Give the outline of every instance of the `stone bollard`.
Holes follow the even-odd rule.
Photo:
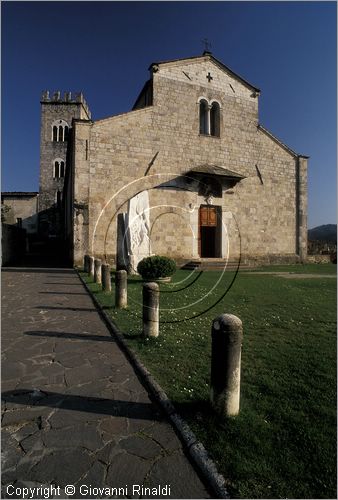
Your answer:
[[[107,264],[102,264],[102,289],[105,291],[111,291],[111,281],[110,266]]]
[[[156,283],[145,283],[143,286],[143,335],[147,337],[158,337],[159,333],[159,285]]]
[[[102,264],[100,259],[95,259],[94,262],[94,281],[99,284],[101,284],[102,280],[101,271],[101,266]]]
[[[126,308],[127,306],[127,271],[123,270],[117,270],[115,276],[115,307],[120,309],[122,308]]]
[[[90,256],[89,255],[88,262],[88,273],[93,279],[94,277],[94,257]]]
[[[89,273],[89,257],[86,253],[86,255],[84,255],[84,272]]]
[[[223,417],[234,416],[239,413],[240,391],[241,348],[243,335],[241,319],[231,314],[223,314],[213,320],[212,329],[212,345],[211,368],[211,390],[210,395],[211,403],[215,410]]]

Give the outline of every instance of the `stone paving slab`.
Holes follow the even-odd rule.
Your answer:
[[[151,399],[126,358],[103,323],[76,273],[70,269],[6,268],[2,274],[2,498],[13,498],[14,487],[18,493],[25,487],[33,488],[33,498],[39,498],[36,487],[57,488],[54,498],[212,498],[184,452],[181,442],[157,405]],[[67,492],[67,485],[75,485],[74,496]],[[159,490],[167,486],[171,489]]]

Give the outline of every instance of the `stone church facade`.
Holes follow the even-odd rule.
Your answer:
[[[82,95],[74,102],[68,94],[63,100],[58,94],[50,98],[45,92],[42,102],[40,201],[45,200],[44,211],[58,203],[62,206],[62,224],[74,265],[82,264],[84,254],[95,255],[114,265],[116,259],[118,214],[128,212],[128,205],[134,197],[146,191],[149,199],[149,253],[171,256],[180,262],[206,258],[237,260],[240,255],[242,262],[292,262],[305,260],[307,248],[307,157],[294,152],[258,123],[259,90],[234,73],[207,51],[201,56],[155,63],[150,66],[150,76],[130,112],[93,121]]]

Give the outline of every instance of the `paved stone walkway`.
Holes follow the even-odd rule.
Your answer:
[[[2,278],[2,411],[2,466],[3,498],[23,498],[7,485],[14,484],[17,493],[24,487],[34,488],[55,485],[54,497],[71,498],[67,485],[76,486],[75,498],[211,498],[182,449],[182,445],[174,431],[139,381],[133,369],[103,323],[75,272],[70,269],[3,269]],[[170,486],[170,495],[164,489],[158,494],[133,490],[133,485],[154,488]],[[122,488],[119,492],[114,490],[97,491],[97,488]],[[35,498],[43,498],[42,494],[34,490]]]

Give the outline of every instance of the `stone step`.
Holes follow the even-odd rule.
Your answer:
[[[195,259],[190,261],[189,261],[182,266],[181,269],[190,270],[224,270],[224,268],[227,270],[237,270],[238,266],[238,261],[228,261],[224,259],[201,259],[199,260]],[[252,267],[241,263],[240,268],[241,270],[248,269],[252,269]]]

